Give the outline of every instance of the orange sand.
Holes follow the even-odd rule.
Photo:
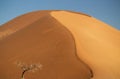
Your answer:
[[[28,64],[33,63],[41,63],[43,66],[42,70],[38,71],[34,73],[28,71],[25,75],[25,79],[120,79],[120,31],[113,28],[111,26],[104,23],[88,15],[81,13],[74,12],[68,11],[38,11],[36,12],[32,12],[18,17],[1,26],[0,29],[0,71],[0,79],[20,79],[20,78],[22,71],[21,69],[17,67],[14,63],[18,61]]]
[[[120,79],[120,31],[119,31],[104,23],[92,17],[87,16],[73,13],[65,11],[60,11],[56,12],[54,11],[50,13],[54,18],[62,24],[68,29],[71,31],[74,37],[76,42],[77,52],[77,53],[80,58],[81,59],[90,66],[94,73],[94,78],[92,79]]]
[[[0,34],[3,35],[5,31],[9,29],[12,31],[8,33],[8,34],[1,38],[0,43],[0,71],[0,79],[20,79],[20,78],[22,71],[15,63],[20,61],[21,62],[27,64],[41,63],[43,66],[42,70],[37,71],[34,73],[30,72],[26,72],[25,75],[25,79],[90,79],[92,76],[92,72],[90,68],[82,61],[80,60],[76,54],[76,47],[74,39],[71,33],[62,25],[53,18],[48,11],[42,11],[38,12],[34,12],[26,15],[24,15],[13,20],[2,26],[0,30],[4,32]],[[40,14],[39,15],[33,16],[31,16],[36,14]],[[36,19],[36,20],[33,19],[37,18]]]

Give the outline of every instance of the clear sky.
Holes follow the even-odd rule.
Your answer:
[[[120,0],[0,0],[0,25],[1,25],[16,17],[29,12],[39,10],[57,10],[55,9],[60,10],[70,10],[74,11],[81,12],[88,14],[100,20],[101,20],[106,23],[120,30]]]

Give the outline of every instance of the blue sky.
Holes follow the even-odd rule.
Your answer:
[[[29,12],[39,10],[57,10],[55,9],[60,10],[70,10],[74,11],[81,12],[88,14],[100,20],[101,20],[106,23],[120,30],[120,0],[0,0],[0,25],[1,25],[16,17]]]

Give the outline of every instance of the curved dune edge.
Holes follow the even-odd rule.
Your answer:
[[[80,58],[81,59],[90,66],[93,71],[94,75],[93,79],[120,79],[120,44],[120,31],[119,31],[104,23],[99,21],[96,19],[95,18],[82,15],[76,14],[70,12],[64,11],[55,11],[51,12],[51,14],[52,18],[53,17],[62,24],[68,29],[69,29],[75,38],[77,49],[77,53]]]
[[[45,16],[43,17],[38,17],[40,18],[36,21],[29,20],[30,16],[26,18],[25,17],[27,16],[22,16],[18,18],[13,20],[6,25],[6,24],[2,27],[4,28],[3,30],[12,28],[10,26],[17,28],[13,30],[12,29],[12,33],[2,40],[0,40],[0,63],[1,61],[0,70],[1,70],[0,75],[0,79],[19,79],[20,77],[21,72],[22,72],[20,68],[17,67],[14,63],[18,61],[28,64],[35,63],[39,63],[43,64],[43,69],[40,71],[33,74],[34,73],[28,73],[25,75],[25,79],[39,79],[37,78],[44,79],[50,79],[48,78],[55,79],[90,79],[92,74],[91,75],[91,71],[89,67],[76,57],[76,48],[74,39],[72,35],[69,30],[65,28],[65,27],[52,17],[51,16],[51,15],[45,12]],[[27,22],[29,23],[27,25],[23,25]],[[19,29],[15,32],[13,31],[17,29]],[[21,26],[24,27],[21,30]],[[22,18],[20,21],[19,18]],[[16,23],[18,24],[14,24],[14,22]],[[31,23],[32,21],[32,25]]]

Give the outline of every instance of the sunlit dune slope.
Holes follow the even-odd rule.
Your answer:
[[[0,43],[0,79],[20,79],[22,72],[21,68],[17,67],[16,62],[21,62],[27,64],[34,64],[40,63],[43,65],[42,69],[37,71],[33,73],[31,72],[26,72],[25,75],[25,79],[89,79],[93,76],[92,71],[88,65],[78,58],[76,51],[76,45],[75,40],[71,32],[63,25],[59,23],[56,19],[51,16],[50,11],[40,11],[36,12],[33,12],[16,18],[0,27],[1,38]],[[9,29],[9,33],[8,31]]]
[[[51,15],[58,21],[62,24],[68,29],[70,30],[70,31],[73,35],[75,39],[77,51],[77,54],[79,57],[81,59],[90,66],[90,67],[93,71],[94,76],[93,79],[120,79],[120,31],[119,31],[108,25],[92,17],[80,14],[72,13],[74,12],[60,11],[52,12],[51,11]]]

